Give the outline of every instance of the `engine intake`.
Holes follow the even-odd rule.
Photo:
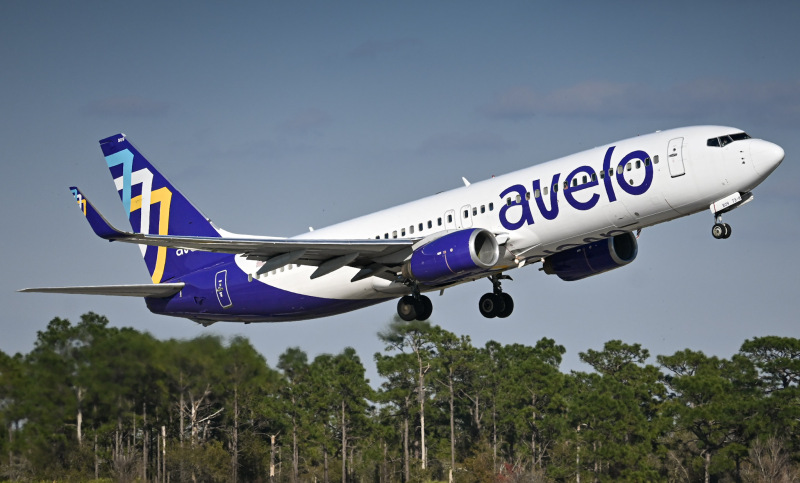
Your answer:
[[[414,251],[410,259],[404,264],[402,272],[405,277],[426,283],[433,283],[451,281],[466,276],[482,272],[495,266],[499,259],[499,246],[494,234],[484,229],[465,229],[447,234],[430,242]]]
[[[568,281],[579,280],[615,269],[628,264],[636,258],[638,251],[638,245],[635,237],[630,231],[613,237],[584,245],[557,253],[546,258],[543,265],[545,273],[554,274],[563,280]]]

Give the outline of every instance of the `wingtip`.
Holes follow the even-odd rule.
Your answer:
[[[70,186],[70,190],[82,213],[89,223],[95,234],[102,238],[113,241],[113,240],[125,235],[125,233],[113,227],[83,194],[79,188]]]

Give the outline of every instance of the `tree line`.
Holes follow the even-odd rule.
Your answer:
[[[739,352],[727,360],[688,349],[656,357],[654,365],[646,348],[616,340],[578,355],[593,371],[564,373],[559,368],[565,348],[544,337],[533,346],[490,342],[476,348],[467,335],[459,336],[427,322],[395,322],[377,335],[386,347],[371,358],[381,379],[379,388],[370,386],[363,362],[353,348],[309,358],[300,348],[286,348],[272,367],[243,336],[225,340],[212,334],[188,340],[160,340],[131,328],[113,328],[104,316],[87,312],[77,324],[56,317],[40,332],[30,353],[0,356],[0,480],[38,480],[359,482],[462,481],[467,482],[630,481],[800,481],[800,339],[764,336],[744,341]]]

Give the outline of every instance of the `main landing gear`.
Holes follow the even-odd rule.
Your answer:
[[[493,285],[493,292],[484,294],[480,299],[479,304],[480,313],[487,318],[506,318],[512,314],[514,307],[513,298],[502,291],[501,280],[513,280],[508,275],[496,274],[489,277]],[[417,320],[422,321],[427,320],[432,314],[433,308],[431,300],[427,296],[421,295],[415,283],[412,287],[412,294],[401,297],[398,301],[397,308],[398,316],[405,321]]]
[[[726,239],[730,237],[732,229],[730,225],[726,223],[722,223],[722,215],[718,213],[715,217],[715,223],[712,228],[712,236],[717,239]]]
[[[414,285],[412,295],[407,295],[403,297],[398,301],[397,310],[399,317],[405,321],[419,320],[422,321],[427,320],[432,315],[433,307],[431,300],[426,296],[420,294],[418,288]]]
[[[512,280],[508,275],[496,274],[489,277],[493,285],[493,292],[484,294],[479,301],[479,309],[481,314],[487,318],[506,318],[513,312],[514,304],[513,299],[510,295],[503,292],[501,285],[501,280],[504,279]]]

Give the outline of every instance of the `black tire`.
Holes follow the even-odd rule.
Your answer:
[[[504,302],[502,298],[492,293],[486,293],[481,298],[479,302],[479,310],[482,315],[487,318],[494,318],[496,315],[504,310]]]
[[[505,318],[511,315],[512,311],[513,313],[514,305],[513,299],[508,293],[503,293],[499,295],[502,299],[504,307],[497,315],[498,318]]]
[[[717,223],[713,225],[712,230],[712,236],[716,239],[723,239],[726,232],[725,226],[721,223]]]
[[[427,296],[421,295],[417,303],[416,307],[417,315],[416,320],[423,321],[428,319],[432,316],[433,306],[432,301]]]
[[[725,223],[726,224],[723,224],[725,231],[724,236],[723,234],[723,239],[725,239],[729,238],[732,232],[731,226],[729,224]]]
[[[397,306],[397,311],[398,315],[402,320],[407,321],[414,321],[417,317],[417,312],[414,297],[410,296],[405,296],[399,299]]]

